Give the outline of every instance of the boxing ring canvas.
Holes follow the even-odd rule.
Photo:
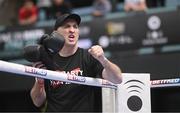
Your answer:
[[[117,89],[113,89],[105,88],[102,89],[103,111],[105,113],[105,112],[118,113],[151,113],[151,107],[150,88],[150,74],[136,73],[123,73],[123,79],[122,83],[118,85]]]

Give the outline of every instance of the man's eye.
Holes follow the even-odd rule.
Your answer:
[[[70,26],[66,25],[68,26],[64,26],[64,28],[68,28]]]
[[[78,28],[78,25],[75,25],[72,27],[77,28]]]

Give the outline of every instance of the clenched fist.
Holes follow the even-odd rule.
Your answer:
[[[101,46],[97,45],[93,46],[87,51],[96,59],[104,66],[106,61],[107,61],[107,59],[104,54],[104,52]]]

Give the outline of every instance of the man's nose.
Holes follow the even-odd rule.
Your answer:
[[[72,33],[76,32],[74,31],[76,30],[72,27],[70,27],[69,31]]]

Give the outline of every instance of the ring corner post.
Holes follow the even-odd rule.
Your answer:
[[[117,89],[115,92],[115,113],[135,113],[133,112],[140,113],[151,113],[151,104],[150,87],[150,74],[146,73],[124,73],[123,78],[123,79],[122,83],[118,85]]]

